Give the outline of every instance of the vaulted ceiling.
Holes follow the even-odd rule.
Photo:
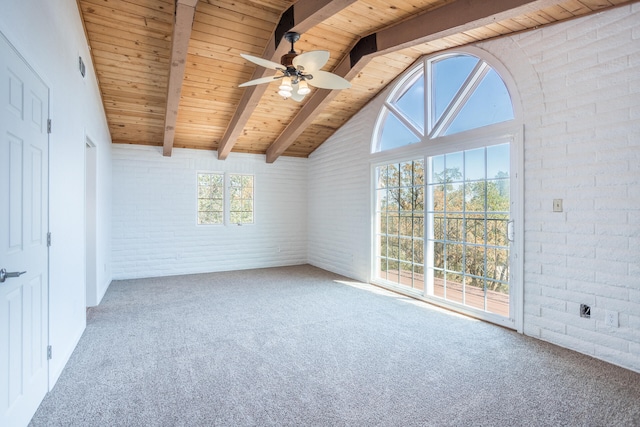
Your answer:
[[[265,154],[268,163],[282,156],[307,157],[392,80],[423,55],[542,26],[631,2],[627,0],[388,0],[77,0],[87,35],[113,142],[161,146],[165,156],[170,156],[174,147],[215,150],[221,160],[237,152]],[[290,45],[283,37],[287,30],[303,34],[294,47],[298,53],[328,49],[331,58],[323,69],[339,75],[351,82],[352,87],[344,90],[315,89],[300,103],[278,96],[278,82],[242,88],[238,85],[252,79],[277,74],[242,58],[239,54],[245,53],[279,63],[281,56],[289,51]]]

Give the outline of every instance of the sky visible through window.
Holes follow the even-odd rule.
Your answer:
[[[389,100],[382,113],[386,115],[383,121],[375,151],[383,151],[419,142],[424,140],[457,133],[514,119],[513,107],[508,90],[498,73],[481,60],[474,56],[461,54],[425,62],[431,71],[425,75],[423,65],[418,77],[411,79],[407,85],[399,90],[400,94]],[[425,121],[426,114],[430,116],[430,126],[426,126]],[[425,85],[429,85],[432,91],[425,91]],[[432,99],[425,99],[430,95]]]
[[[505,178],[509,176],[510,164],[509,144],[501,144],[492,146],[486,147],[486,164],[485,161],[485,147],[481,148],[452,153],[433,157],[431,167],[431,182],[437,182],[450,181],[455,180],[455,176],[444,176],[445,171],[452,171],[458,174],[464,172],[464,180],[471,181],[489,179]],[[445,167],[445,156],[446,158],[446,170]]]
[[[425,97],[424,90],[424,78],[419,78],[398,100],[395,104],[398,109],[424,134],[424,105],[425,107],[424,98]]]
[[[419,142],[420,138],[412,132],[403,124],[400,121],[394,114],[389,113],[385,122],[381,140],[382,140],[382,144],[381,151]]]
[[[473,93],[455,119],[444,134],[449,135],[459,132],[509,120],[514,118],[512,106],[508,91],[503,81],[494,70],[490,70]]]
[[[456,56],[433,62],[432,68],[433,74],[432,80],[434,81],[433,88],[434,95],[433,100],[434,122],[440,119],[441,115],[449,105],[478,62],[478,58],[471,56]]]

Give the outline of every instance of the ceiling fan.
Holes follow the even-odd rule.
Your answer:
[[[238,87],[243,87],[271,82],[282,78],[278,94],[285,99],[290,98],[299,102],[312,90],[308,86],[326,89],[345,89],[351,87],[350,82],[335,74],[320,70],[329,60],[329,52],[323,50],[306,52],[298,55],[294,49],[294,43],[300,38],[300,34],[296,32],[286,32],[284,38],[291,43],[291,51],[281,57],[281,64],[272,61],[246,54],[241,54],[242,57],[262,67],[276,70],[283,74],[269,77],[264,77],[242,83]]]

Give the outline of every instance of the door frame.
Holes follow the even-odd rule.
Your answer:
[[[90,137],[85,135],[85,169],[84,173],[85,177],[85,305],[88,307],[94,306],[98,304],[98,281],[97,277],[98,273],[97,262],[97,230],[96,226],[97,222],[97,202],[96,198],[97,188],[97,147]]]
[[[523,261],[524,247],[524,171],[523,126],[509,122],[439,138],[430,144],[420,143],[403,147],[389,152],[374,153],[371,157],[370,187],[371,201],[371,212],[375,216],[376,194],[375,196],[376,168],[391,163],[407,161],[421,157],[426,161],[428,157],[497,144],[501,141],[510,143],[510,165],[511,169],[510,184],[510,216],[514,223],[514,240],[510,246],[510,293],[510,316],[507,318],[487,312],[481,312],[438,298],[426,295],[426,283],[424,292],[413,291],[409,288],[376,278],[377,252],[376,241],[377,221],[372,221],[371,233],[370,282],[408,296],[476,318],[500,325],[523,333],[524,315],[524,265]],[[425,267],[427,254],[425,249]]]
[[[524,196],[523,175],[524,165],[522,151],[522,131],[513,131],[515,132],[499,137],[473,139],[469,139],[468,146],[462,149],[458,148],[447,152],[456,152],[509,142],[510,148],[510,206],[509,215],[514,227],[514,239],[509,245],[509,298],[510,314],[508,318],[493,313],[485,312],[437,297],[426,295],[427,288],[425,284],[425,294],[421,295],[422,299],[439,306],[456,311],[472,317],[491,322],[523,333],[523,323],[524,319],[523,302],[523,248],[523,206]],[[425,165],[428,164],[427,159],[435,154],[425,155]],[[425,270],[426,272],[427,252],[425,247]],[[443,152],[436,155],[447,154]],[[491,140],[492,144],[486,144]]]

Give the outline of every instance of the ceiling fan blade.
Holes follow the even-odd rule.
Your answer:
[[[351,83],[339,76],[335,74],[319,70],[312,73],[314,77],[306,82],[311,86],[326,89],[346,89],[351,87]]]
[[[240,54],[240,56],[247,60],[252,62],[262,67],[272,69],[284,69],[284,68],[281,64],[268,60],[258,57],[246,54]]]
[[[275,80],[282,78],[284,76],[271,76],[267,77],[264,77],[245,82],[241,84],[237,87],[243,87],[261,84],[266,83],[270,83],[274,81]]]
[[[292,84],[293,90],[290,98],[295,101],[297,102],[301,102],[304,99],[305,95],[299,94],[298,91],[298,84]]]
[[[301,66],[305,72],[310,73],[319,70],[328,62],[330,55],[328,51],[321,50],[317,51],[312,51],[300,54],[294,58],[292,62],[293,66],[297,68]]]

